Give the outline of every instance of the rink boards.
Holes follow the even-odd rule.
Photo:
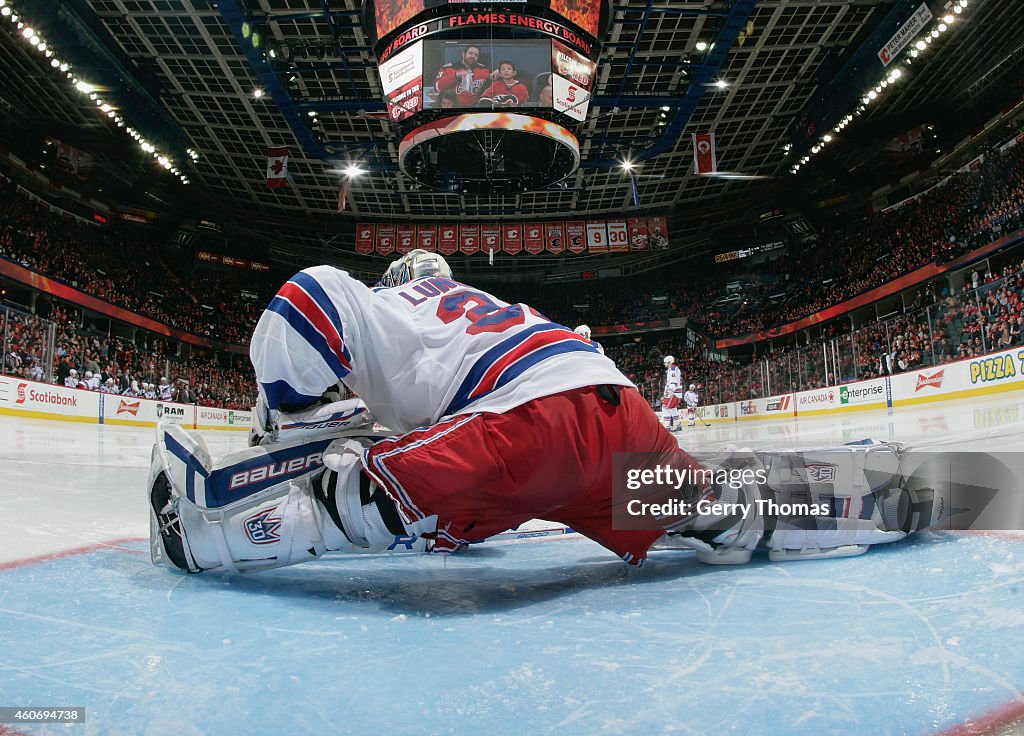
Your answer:
[[[154,427],[160,422],[181,424],[192,429],[209,430],[248,430],[251,423],[251,412],[122,396],[47,384],[0,375],[0,414],[98,424]]]
[[[1018,347],[981,357],[903,373],[896,375],[763,398],[699,407],[697,414],[707,423],[795,417],[892,408],[918,404],[988,395],[1024,388],[1024,349]]]

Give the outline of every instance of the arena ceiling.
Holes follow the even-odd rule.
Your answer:
[[[103,80],[107,98],[142,132],[170,152],[192,183],[186,187],[157,167],[111,120],[103,116],[8,22],[0,24],[0,107],[28,129],[62,132],[100,156],[106,171],[132,179],[144,165],[152,197],[178,203],[276,242],[278,257],[325,261],[351,260],[351,224],[361,220],[559,219],[639,213],[670,216],[674,248],[704,249],[713,225],[793,200],[791,191],[823,185],[819,160],[829,160],[832,182],[836,166],[852,177],[868,151],[896,133],[886,121],[910,121],[917,110],[952,116],[988,85],[1001,83],[1018,66],[1024,35],[1024,8],[1019,0],[973,0],[894,85],[837,135],[835,144],[791,175],[790,170],[821,136],[859,106],[861,96],[887,73],[876,53],[924,0],[704,0],[617,0],[600,63],[593,105],[579,132],[583,165],[563,184],[514,196],[471,196],[421,190],[397,169],[397,145],[405,129],[380,116],[382,93],[368,36],[361,25],[359,0],[45,0],[5,0],[71,58],[82,77]],[[715,132],[719,170],[737,176],[707,177],[693,174],[691,133]],[[269,190],[264,177],[268,147],[289,146],[289,185]],[[354,162],[372,169],[350,185],[345,212],[337,213],[343,167]],[[254,49],[241,35],[240,18],[262,30],[261,50]],[[954,0],[927,0],[937,20],[953,12]],[[637,161],[635,185],[617,164],[623,157]],[[183,154],[186,146],[200,153],[194,163]]]

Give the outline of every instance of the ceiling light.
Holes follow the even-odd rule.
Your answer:
[[[959,4],[953,6],[953,13],[958,14],[962,13],[962,8]]]
[[[261,98],[264,94],[264,91],[260,88],[255,88],[253,91],[253,97],[257,99]]]
[[[945,23],[940,23],[938,26],[938,31],[941,33],[946,31],[948,27]]]
[[[7,6],[3,6],[5,7],[0,8],[0,14],[1,14],[6,17],[11,15],[11,8]]]
[[[707,43],[702,41],[700,41],[696,43],[695,47],[697,51],[705,51],[707,48]]]
[[[624,160],[621,165],[621,168],[625,171],[631,171],[634,167],[633,161],[628,160]]]
[[[832,136],[827,134],[823,136],[823,141],[827,143],[832,141]]]
[[[924,40],[919,40],[915,45],[916,49],[920,51],[924,50],[926,46],[926,44]]]
[[[867,96],[869,100],[873,100],[877,98],[878,94],[876,91],[872,90],[870,91],[869,91]]]
[[[715,81],[715,86],[720,89],[725,89],[728,85],[728,83],[724,80],[720,79]]]
[[[353,164],[348,166],[344,169],[344,173],[351,178],[357,177],[361,175],[366,172],[357,164]]]
[[[950,14],[946,14],[948,15],[944,16],[943,21],[948,24],[952,24],[954,21],[954,16]]]

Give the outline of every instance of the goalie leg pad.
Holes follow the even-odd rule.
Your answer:
[[[951,514],[948,499],[932,489],[907,490],[902,471],[903,446],[893,443],[867,441],[850,445],[779,452],[732,451],[703,464],[710,468],[749,468],[762,470],[764,481],[736,492],[724,487],[716,491],[720,502],[735,500],[742,504],[754,503],[757,511],[754,521],[732,517],[697,518],[670,540],[697,550],[700,561],[720,564],[746,561],[758,541],[765,543],[774,562],[860,555],[872,545],[893,542],[945,520]]]
[[[327,551],[363,551],[392,545],[396,536],[384,519],[388,509],[381,510],[380,501],[388,499],[384,493],[364,506],[361,496],[372,497],[372,489],[361,490],[362,469],[359,459],[366,440],[335,439],[322,451],[310,446],[318,443],[283,443],[273,448],[253,447],[228,456],[213,467],[199,437],[178,427],[169,427],[160,434],[150,475],[151,519],[151,547],[153,560],[192,572],[218,570],[242,572],[280,567],[318,558]],[[266,486],[263,480],[268,473],[278,481]]]

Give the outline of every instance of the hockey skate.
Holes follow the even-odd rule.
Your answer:
[[[719,505],[671,530],[655,548],[690,548],[696,550],[699,561],[709,564],[741,564],[749,561],[755,549],[767,550],[770,561],[788,561],[854,556],[865,553],[871,545],[893,542],[943,521],[950,516],[950,505],[944,495],[930,488],[910,489],[903,473],[903,445],[868,440],[837,447],[768,452],[727,448],[718,456],[700,460],[705,467],[728,471],[731,475],[744,474],[751,482],[723,483],[712,491]]]

